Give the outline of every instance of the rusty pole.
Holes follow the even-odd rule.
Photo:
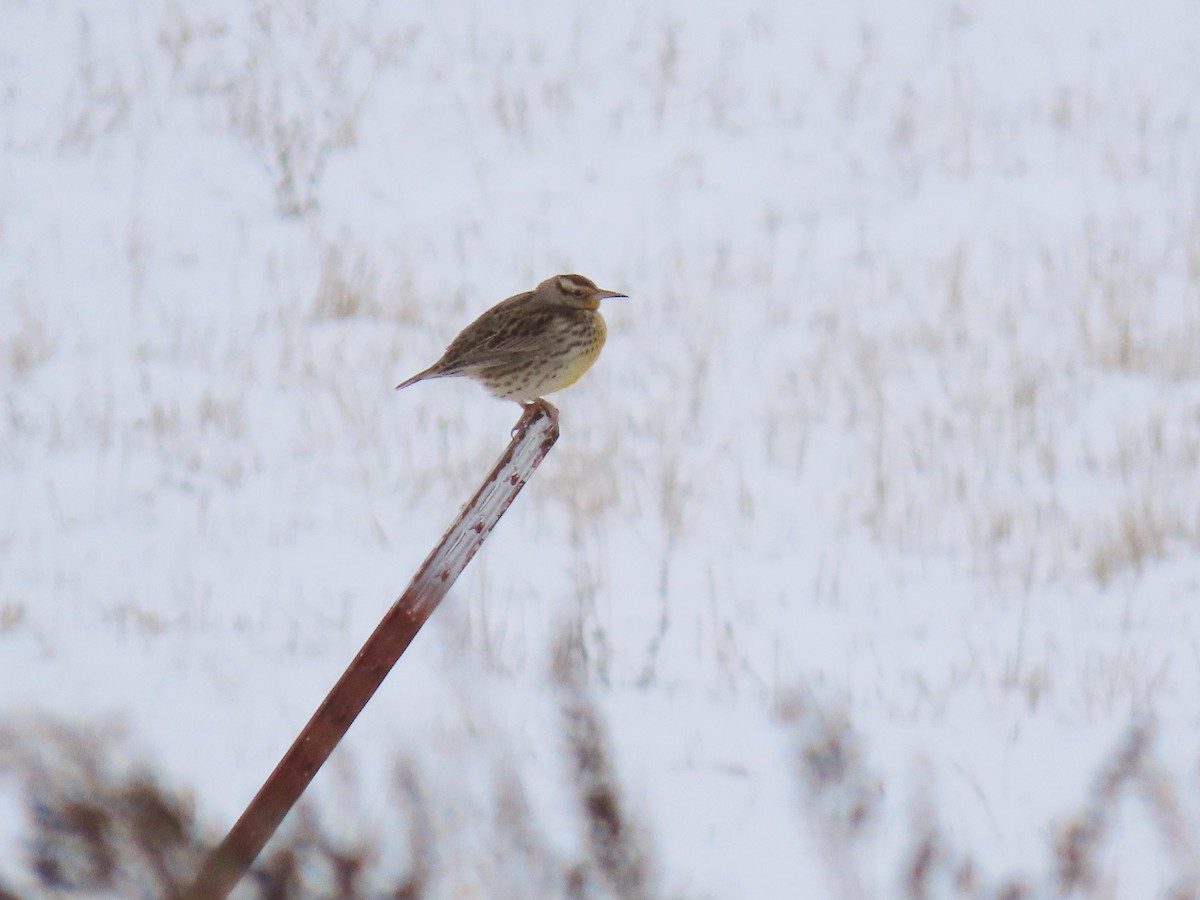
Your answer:
[[[513,432],[513,439],[488,476],[357,654],[223,841],[206,858],[194,881],[181,896],[186,900],[224,900],[239,881],[418,632],[559,437],[557,409],[543,400],[527,407]]]

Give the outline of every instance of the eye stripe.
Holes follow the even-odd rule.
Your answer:
[[[588,293],[595,290],[596,286],[591,280],[579,275],[573,274],[567,274],[559,276],[559,283],[560,287],[564,292],[574,294],[581,294]]]

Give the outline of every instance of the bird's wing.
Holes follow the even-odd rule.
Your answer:
[[[509,299],[484,313],[454,340],[439,361],[438,368],[447,375],[516,361],[537,349],[554,313],[548,309],[535,308],[521,309],[529,295],[523,294]]]

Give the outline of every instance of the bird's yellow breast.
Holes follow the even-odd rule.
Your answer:
[[[590,333],[587,343],[572,354],[568,360],[561,376],[546,393],[561,390],[574,384],[594,364],[604,345],[607,333],[605,322],[599,314],[594,314],[589,329]]]

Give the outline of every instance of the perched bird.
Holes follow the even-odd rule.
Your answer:
[[[526,407],[546,395],[574,384],[596,360],[606,339],[606,325],[598,310],[601,300],[627,296],[617,292],[598,288],[590,279],[577,274],[563,274],[546,279],[533,290],[510,297],[483,313],[454,339],[436,363],[397,386],[398,390],[422,380],[450,376],[469,376],[498,398],[514,400]]]

